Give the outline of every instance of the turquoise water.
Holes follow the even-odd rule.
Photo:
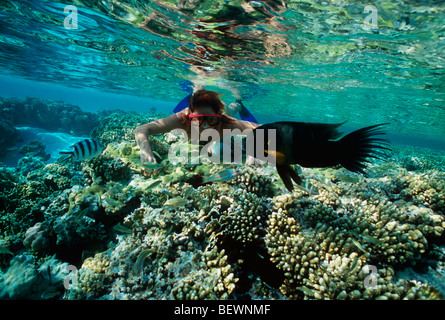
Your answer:
[[[0,299],[444,299],[445,159],[445,89],[444,85],[445,5],[440,1],[421,1],[271,0],[258,1],[236,0],[132,0],[18,1],[0,0],[0,144],[3,149],[0,158]],[[292,121],[344,123],[345,132],[383,122],[394,151],[385,159],[371,162],[367,177],[340,169],[302,169],[301,174],[308,186],[288,193],[273,167],[241,166],[234,180],[197,187],[191,182],[196,175],[212,175],[227,168],[223,166],[163,166],[158,176],[143,177],[133,130],[137,125],[171,114],[176,104],[193,90],[202,87],[220,92],[226,105],[240,98],[259,122]],[[82,162],[56,162],[60,151],[89,136],[109,145],[102,155]],[[149,141],[162,160],[175,141],[168,133]],[[364,288],[372,273],[365,266],[377,267],[379,282]],[[165,204],[175,198],[178,207]]]
[[[201,85],[222,92],[226,103],[231,103],[236,95],[243,97],[250,110],[262,121],[289,119],[296,121],[338,122],[348,120],[348,125],[355,127],[389,121],[389,132],[430,140],[433,146],[443,148],[444,126],[444,85],[443,63],[444,43],[443,34],[444,8],[439,1],[372,2],[377,9],[377,29],[366,30],[364,8],[370,3],[358,1],[255,1],[242,6],[243,1],[89,1],[59,2],[45,1],[4,1],[1,5],[1,74],[24,79],[84,90],[87,97],[91,91],[146,98],[137,102],[138,106],[159,107],[166,112],[185,96],[184,87]],[[70,3],[77,7],[77,29],[65,29],[64,20],[69,15],[62,10]],[[95,105],[108,107],[105,97],[92,95],[89,104],[79,101],[79,105],[90,108],[93,100]],[[49,86],[39,94],[51,96],[61,88]],[[16,95],[33,95],[32,90],[16,90]]]

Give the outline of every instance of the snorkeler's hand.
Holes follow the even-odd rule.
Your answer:
[[[153,153],[148,151],[141,150],[141,154],[140,159],[142,164],[149,162],[153,163],[157,163],[156,159]],[[157,176],[158,172],[158,170],[149,171],[147,170],[142,166],[142,172],[144,176],[149,177],[152,175]]]

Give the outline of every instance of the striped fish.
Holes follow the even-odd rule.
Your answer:
[[[223,171],[207,177],[203,177],[203,183],[212,182],[223,182],[228,181],[234,178],[239,175],[240,175],[240,172],[238,170],[234,169],[228,169]]]
[[[83,160],[92,158],[102,153],[104,147],[96,140],[89,138],[76,143],[71,146],[74,150],[72,151],[64,151],[59,153],[67,155],[62,161],[63,162],[67,161],[71,159],[82,161]]]
[[[175,197],[166,201],[164,204],[165,207],[174,208],[181,206],[186,206],[184,205],[188,204],[188,200],[185,199],[181,197]]]

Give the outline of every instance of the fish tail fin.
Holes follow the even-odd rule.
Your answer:
[[[365,174],[364,169],[366,168],[366,164],[370,162],[369,158],[380,159],[386,158],[385,150],[390,151],[389,144],[389,140],[375,137],[386,133],[381,130],[383,125],[388,123],[384,123],[363,128],[350,133],[339,140],[334,142],[338,147],[340,156],[338,160],[339,164],[350,171]]]

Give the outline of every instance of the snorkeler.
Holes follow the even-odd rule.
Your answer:
[[[141,150],[141,163],[152,162],[157,162],[150,145],[148,138],[149,135],[169,132],[175,129],[184,129],[190,138],[191,134],[191,127],[192,121],[196,121],[199,126],[200,131],[211,128],[217,130],[220,136],[223,137],[223,129],[229,129],[231,130],[238,129],[242,132],[245,130],[252,130],[260,125],[252,121],[256,121],[250,114],[240,101],[230,105],[230,107],[226,109],[224,104],[220,98],[220,94],[216,92],[201,89],[183,99],[175,109],[175,113],[168,117],[156,120],[146,124],[138,126],[135,130],[135,139]],[[231,116],[238,111],[242,117],[252,120],[251,121],[239,120]]]
[[[239,113],[240,116],[242,120],[251,122],[255,123],[259,123],[258,122],[255,118],[250,112],[244,105],[241,99],[237,99],[236,102],[232,103],[227,107],[225,108],[225,112],[227,115],[232,117],[238,113]],[[191,97],[192,99],[192,94],[189,94],[179,102],[177,106],[174,108],[173,112],[176,113],[181,111],[189,107],[190,101]]]
[[[342,124],[307,123],[286,121],[259,125],[251,121],[238,120],[225,113],[225,107],[217,92],[202,90],[198,90],[186,100],[188,106],[168,117],[154,121],[136,128],[135,133],[136,140],[141,149],[141,163],[156,162],[148,140],[148,135],[168,132],[174,129],[184,129],[190,138],[192,124],[198,124],[200,134],[203,129],[211,128],[217,130],[219,137],[223,137],[223,129],[230,129],[225,132],[237,129],[244,133],[252,132],[254,140],[249,142],[256,150],[257,144],[257,139],[263,140],[264,159],[268,156],[272,156],[279,175],[288,191],[292,191],[293,187],[292,180],[298,185],[302,185],[302,180],[290,165],[298,164],[304,167],[315,168],[333,167],[340,165],[352,172],[364,173],[364,169],[370,158],[385,158],[384,151],[389,149],[387,140],[375,137],[384,134],[381,130],[382,124],[366,127],[355,131],[343,137],[337,129]],[[252,154],[248,152],[249,159],[246,164],[254,163],[251,159],[260,156],[255,149]],[[232,105],[229,112],[236,110],[241,114],[243,107],[238,101],[238,107]],[[273,140],[277,142],[275,146],[268,144]],[[270,129],[272,137],[268,135]]]

